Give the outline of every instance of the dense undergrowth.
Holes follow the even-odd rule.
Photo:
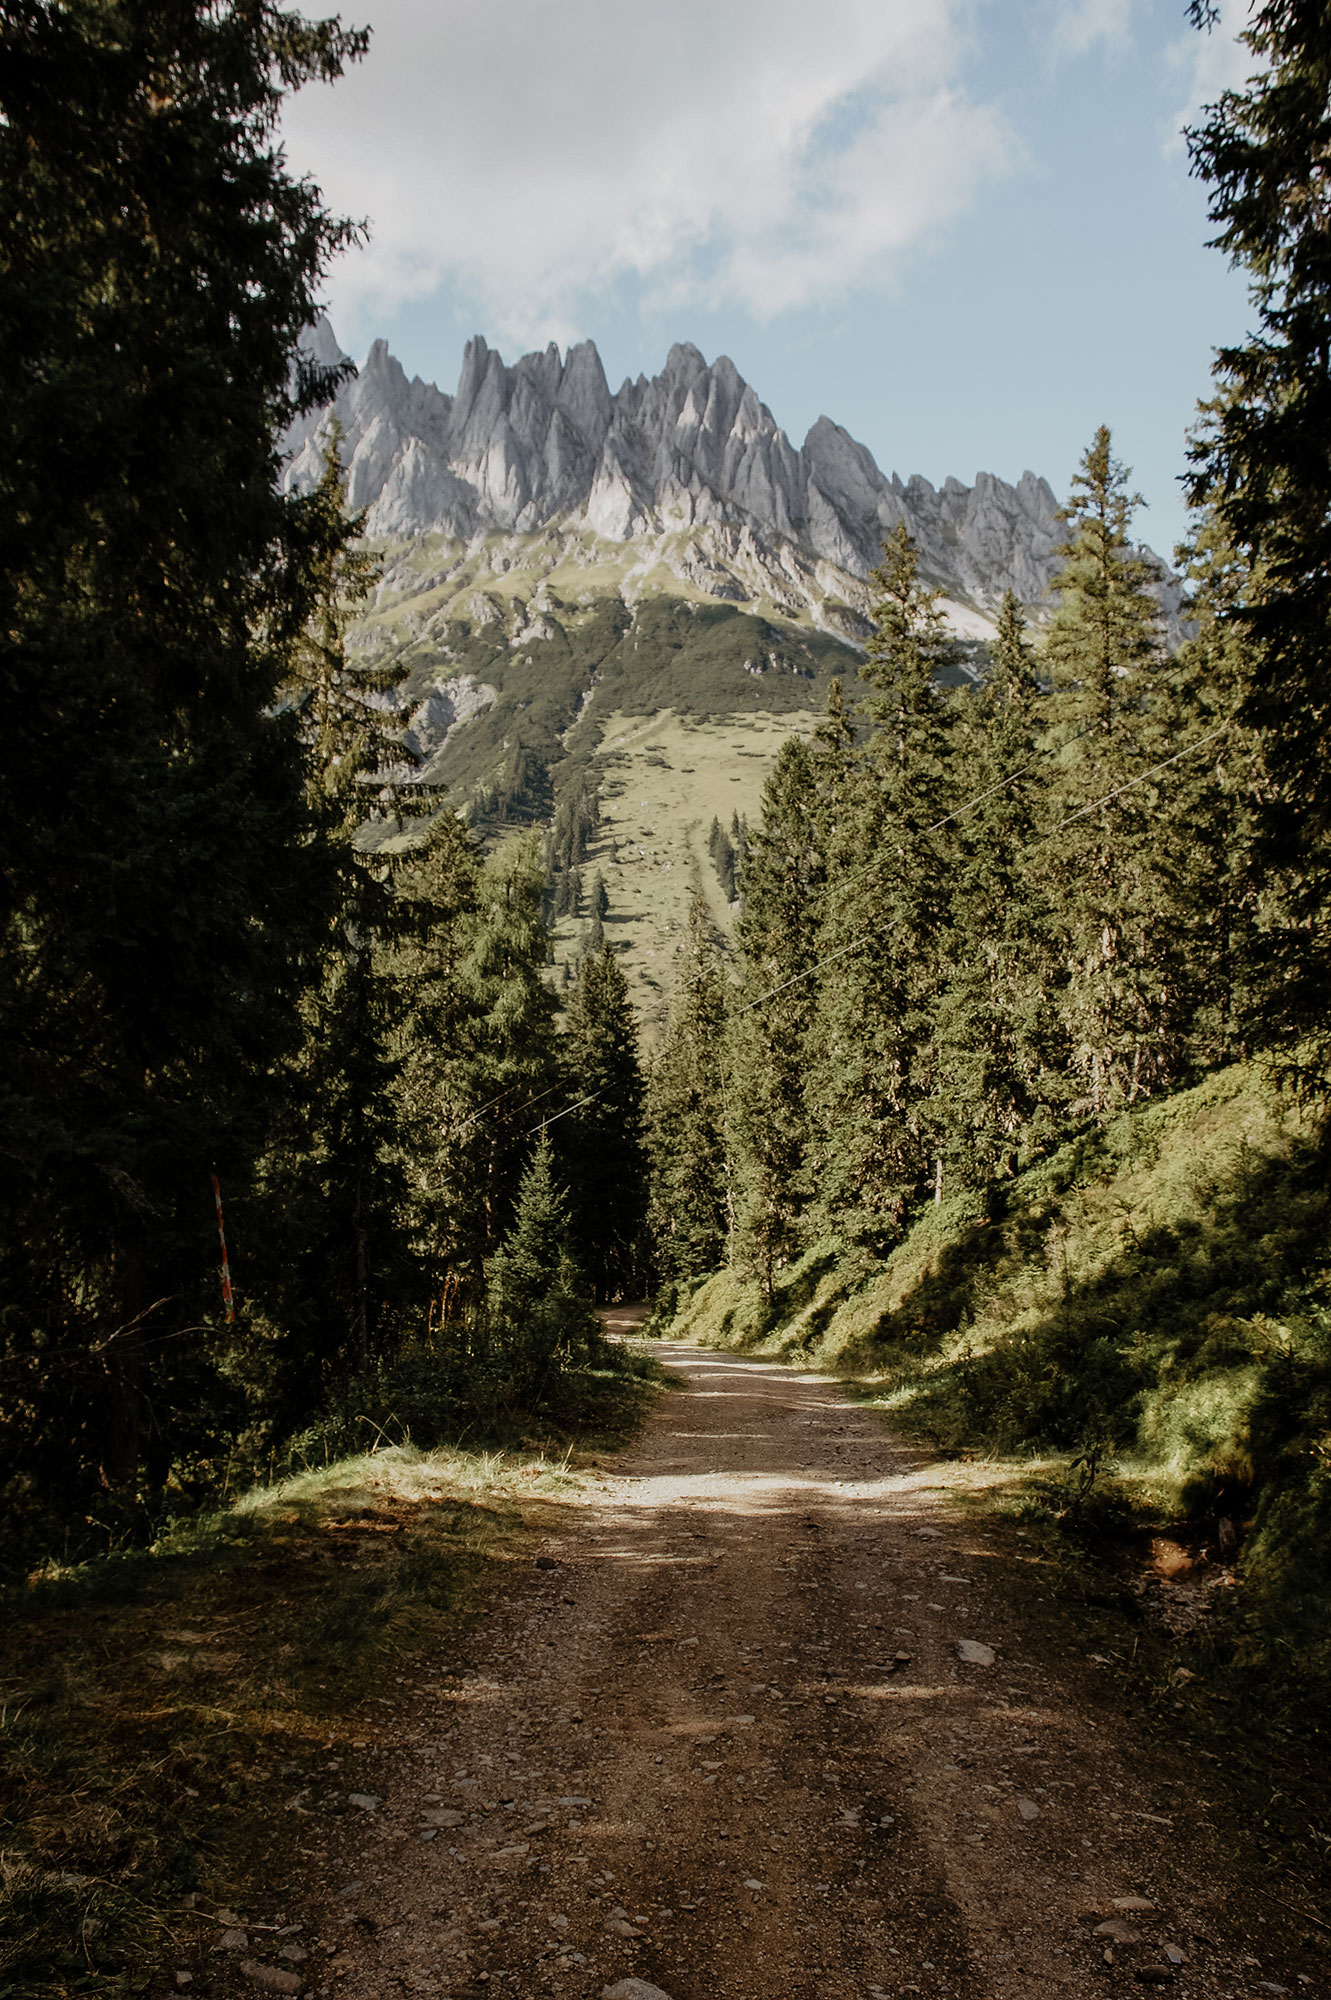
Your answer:
[[[1296,1687],[1331,1687],[1331,1299],[1331,1196],[1328,1134],[1255,1070],[1239,1066],[1084,1133],[995,1193],[959,1196],[927,1209],[897,1248],[881,1262],[826,1240],[778,1273],[770,1300],[759,1285],[722,1272],[683,1297],[669,1330],[710,1343],[804,1358],[860,1378],[901,1423],[946,1449],[1043,1462],[1031,1490],[1076,1527],[1126,1527],[1133,1518],[1192,1522],[1235,1558],[1237,1583],[1216,1641],[1231,1658]]]
[[[190,1450],[180,1452],[167,1479],[156,1487],[142,1481],[132,1492],[99,1494],[95,1510],[76,1520],[39,1489],[30,1494],[13,1478],[0,1496],[0,1593],[34,1574],[75,1571],[96,1559],[163,1544],[215,1519],[213,1511],[240,1493],[390,1445],[429,1451],[464,1440],[487,1452],[548,1442],[553,1448],[583,1437],[589,1421],[611,1429],[634,1420],[650,1365],[642,1356],[605,1340],[580,1282],[569,1293],[553,1263],[530,1274],[547,1311],[485,1312],[420,1333],[325,1388],[314,1410],[297,1425],[286,1419],[271,1392],[271,1358],[260,1343],[241,1339],[227,1357],[216,1399],[200,1400],[191,1417]],[[4,1412],[0,1412],[0,1445],[5,1439]]]
[[[448,1381],[428,1380],[418,1360],[361,1382],[362,1395],[287,1449],[287,1465],[220,1508],[183,1514],[149,1548],[137,1543],[69,1569],[54,1563],[0,1592],[0,1987],[13,2000],[146,1990],[152,1962],[188,1963],[214,1941],[215,1912],[279,1882],[292,1895],[303,1827],[347,1810],[346,1795],[371,1784],[359,1769],[392,1729],[398,1680],[408,1663],[428,1656],[433,1674],[447,1674],[472,1613],[529,1558],[530,1536],[575,1489],[577,1463],[627,1437],[639,1423],[657,1371],[638,1354],[611,1348],[591,1367],[560,1373],[546,1396],[510,1410],[499,1387],[484,1410],[474,1396],[467,1435],[439,1442],[457,1408]]]

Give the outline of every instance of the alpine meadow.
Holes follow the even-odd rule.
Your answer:
[[[318,1760],[378,1754],[377,1732],[422,1660],[432,1689],[492,1707],[509,1669],[467,1647],[533,1567],[559,1573],[612,1456],[656,1423],[643,1483],[701,1431],[675,1405],[689,1348],[757,1380],[818,1378],[911,1465],[975,1474],[969,1520],[1038,1543],[1051,1590],[1132,1621],[1088,1658],[1157,1674],[1124,1698],[1166,1734],[1188,1728],[1235,1789],[1265,1870],[1324,1957],[1331,1852],[1323,1732],[1331,1699],[1331,3],[1257,0],[1241,40],[1248,80],[1220,91],[1185,135],[1214,254],[1245,275],[1252,331],[1216,353],[1178,471],[1191,527],[1171,565],[1140,540],[1133,471],[1106,424],[1087,439],[1061,497],[1028,472],[1017,484],[888,478],[841,426],[822,417],[795,447],[730,362],[673,346],[662,372],[611,391],[591,342],[506,363],[482,339],[467,347],[457,396],[408,378],[383,341],[360,369],[341,351],[326,310],[330,272],[366,238],[288,158],[282,120],[297,94],[334,88],[375,60],[370,31],[263,0],[0,0],[0,1994],[388,1990],[360,1971],[338,1988],[357,1940],[386,1951],[390,1920],[351,1915],[378,1860],[329,1893],[328,1967],[304,1963],[318,1925],[264,1904],[301,1871]],[[457,1887],[473,1800],[428,1794],[419,1841],[455,1869],[427,1900],[481,1925],[469,1958],[403,1989],[477,1999],[484,1991],[666,2000],[667,1958],[638,1957],[660,1827],[636,1899],[596,1848],[593,1777],[549,1780],[623,1962],[573,1954],[569,1892],[528,1970],[483,1956],[514,1912],[535,1910],[555,1803],[495,1856],[530,1872],[524,1901]],[[1026,1994],[948,1956],[836,1984],[831,1956],[768,2000]],[[708,1631],[692,1610],[635,1603],[623,1689]],[[514,1747],[429,1782],[474,1788],[495,1830],[520,1795]],[[1144,1549],[1181,1549],[1197,1615],[1166,1633]],[[761,1709],[782,1678],[758,1643],[728,1706]],[[670,2000],[757,1993],[740,1961]],[[273,1933],[232,1947],[178,1942],[199,1910],[223,1934]],[[912,1893],[920,1921],[952,1923],[960,1891]],[[558,1707],[550,1770],[585,1721],[572,1693]],[[693,1719],[729,1755],[753,1715]],[[368,1781],[346,1797],[367,1822],[384,1802]],[[737,1868],[752,1914],[769,1862]]]

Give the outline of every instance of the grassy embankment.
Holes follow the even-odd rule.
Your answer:
[[[662,1030],[673,980],[673,958],[686,937],[691,903],[701,896],[718,936],[725,937],[733,918],[706,847],[713,817],[728,828],[735,812],[755,826],[761,817],[762,788],[782,745],[791,734],[809,734],[817,718],[808,712],[697,717],[666,711],[646,718],[616,713],[604,714],[595,770],[602,798],[602,820],[583,867],[585,880],[600,872],[611,904],[605,932],[621,952],[631,998],[650,1040]],[[585,922],[567,919],[555,928],[555,961],[575,960],[584,943]]]
[[[674,1336],[835,1370],[906,1432],[949,1458],[973,1460],[956,1482],[970,1502],[1018,1514],[1064,1582],[1132,1699],[1251,1779],[1244,1799],[1259,1842],[1304,1884],[1329,1880],[1331,1809],[1322,1753],[1331,1688],[1331,1150],[1326,1131],[1249,1069],[1237,1068],[1080,1136],[988,1198],[961,1194],[925,1211],[893,1253],[878,1261],[828,1241],[779,1274],[773,1299],[724,1272],[696,1288],[667,1329]],[[1188,1598],[1202,1615],[1171,1624],[1167,1608]]]
[[[649,1393],[650,1365],[636,1362],[566,1381],[558,1410],[532,1420],[542,1434],[499,1449],[394,1445],[297,1471],[218,1510],[178,1522],[151,1548],[112,1554],[68,1571],[54,1564],[6,1590],[0,1608],[0,1991],[8,2000],[147,1990],[153,1966],[188,1963],[211,1949],[219,1911],[272,1890],[292,1894],[358,1779],[358,1770],[390,1736],[403,1682],[447,1675],[470,1617],[530,1559],[531,1538],[577,1497],[579,1467],[635,1430]]]

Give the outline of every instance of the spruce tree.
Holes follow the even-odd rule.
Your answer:
[[[647,1139],[650,1164],[650,1225],[658,1269],[668,1282],[689,1281],[719,1266],[727,1252],[731,1219],[725,1125],[723,1049],[726,1017],[726,991],[703,906],[695,900],[664,1041],[648,1076]]]
[[[714,817],[709,832],[708,849],[724,899],[728,903],[734,899],[736,886],[736,857],[734,843],[721,825],[718,818]]]
[[[1266,764],[1264,734],[1242,720],[1244,701],[1260,664],[1252,636],[1234,612],[1249,588],[1251,573],[1211,511],[1196,517],[1190,541],[1182,551],[1193,588],[1189,609],[1198,631],[1177,657],[1178,701],[1193,737],[1220,735],[1202,757],[1185,759],[1171,774],[1176,787],[1171,802],[1174,823],[1186,829],[1188,950],[1194,997],[1189,1032],[1192,1071],[1201,1073],[1247,1054],[1269,1041],[1274,1021],[1287,1022],[1289,997],[1278,990],[1290,972],[1284,923],[1298,892],[1289,870],[1276,867],[1266,835],[1265,811],[1275,789]]]
[[[561,1050],[569,1097],[575,1102],[588,1098],[557,1127],[560,1155],[568,1171],[578,1255],[601,1301],[640,1295],[643,1290],[647,1177],[644,1135],[644,1081],[639,1058],[637,1029],[623,972],[612,949],[604,945],[599,954],[583,957],[565,1009]]]
[[[396,998],[393,1045],[398,1068],[394,1088],[398,1121],[393,1150],[408,1189],[404,1233],[413,1248],[426,1289],[435,1299],[448,1300],[456,1291],[474,1245],[467,1212],[475,1197],[473,1151],[457,1141],[454,1130],[474,1112],[471,1090],[476,1074],[471,1052],[478,996],[463,970],[481,907],[481,860],[473,838],[456,813],[442,804],[421,839],[394,862],[390,876],[389,959]]]
[[[33,1384],[32,1424],[9,1464],[81,1519],[95,1487],[100,1518],[218,1445],[211,1423],[244,1420],[220,1372],[235,1359],[217,1294],[212,1170],[228,1198],[247,1185],[281,1115],[282,1065],[296,1042],[309,943],[329,909],[329,854],[305,807],[297,719],[278,700],[319,593],[328,515],[280,492],[276,441],[296,411],[326,400],[334,380],[295,359],[330,256],[351,234],[286,167],[275,137],[285,92],[333,76],[365,46],[334,20],[312,25],[275,7],[131,6],[83,1],[8,9],[0,60],[0,674],[0,808],[6,829],[0,938],[0,1026],[7,1053],[0,1105],[7,1137],[0,1177],[7,1384]]]
[[[1082,460],[1064,516],[1070,531],[1042,662],[1054,681],[1046,718],[1059,754],[1052,766],[1038,876],[1048,902],[1061,969],[1058,1010],[1067,1049],[1073,1115],[1097,1115],[1175,1082],[1186,1069],[1190,984],[1186,936],[1179,920],[1185,900],[1186,834],[1172,816],[1181,795],[1177,778],[1139,784],[1147,770],[1188,739],[1187,717],[1162,676],[1163,644],[1151,569],[1129,540],[1132,514],[1139,502],[1102,426]]]
[[[577,914],[582,894],[580,868],[587,855],[589,843],[600,821],[599,795],[584,772],[560,799],[548,840],[548,862],[554,882],[552,907],[555,918]]]
[[[475,1294],[483,1266],[509,1226],[532,1130],[538,1125],[561,1081],[554,1030],[555,1002],[544,977],[551,949],[542,914],[545,874],[536,836],[516,833],[487,858],[478,877],[475,911],[464,920],[457,971],[461,1018],[451,1065],[445,1142],[453,1155],[458,1193],[457,1293],[461,1300]]]
[[[1028,1148],[1056,1129],[1064,1082],[1049,990],[1056,977],[1042,884],[1029,852],[1048,775],[1036,752],[1042,725],[1040,687],[1020,603],[1010,590],[1003,597],[986,675],[980,690],[960,694],[953,763],[958,815],[944,832],[952,894],[949,966],[939,1009],[938,1120],[949,1177],[977,1187],[1019,1165]]]
[[[809,1191],[805,1175],[808,1129],[804,1092],[816,989],[808,976],[816,958],[822,899],[826,888],[825,819],[814,746],[797,736],[785,742],[765,786],[759,828],[746,838],[744,868],[745,905],[736,935],[743,969],[728,1041],[731,1077],[729,1132],[734,1161],[737,1258],[742,1268],[759,1272],[769,1297],[776,1266],[794,1251]]]
[[[358,535],[363,522],[345,515],[336,427],[326,440],[322,478],[301,504],[308,518],[324,522],[313,566],[319,597],[293,651],[284,700],[298,714],[309,818],[321,834],[334,872],[320,933],[307,939],[309,975],[297,1009],[302,1032],[284,1067],[288,1107],[254,1182],[232,1205],[234,1237],[249,1247],[250,1306],[265,1308],[280,1328],[275,1391],[280,1419],[293,1420],[308,1411],[338,1376],[366,1366],[383,1333],[381,1303],[371,1272],[382,1274],[399,1221],[399,1190],[386,1160],[394,1126],[390,1095],[394,1068],[387,1048],[394,1007],[385,990],[376,929],[381,890],[355,852],[355,834],[370,805],[366,783],[380,762],[384,722],[349,674],[344,640],[347,620],[372,587],[377,566],[361,547],[338,539],[337,524]]]
[[[1243,640],[1242,723],[1260,734],[1264,781],[1252,793],[1266,876],[1272,975],[1266,984],[1261,1031],[1269,1041],[1287,1041],[1311,1029],[1324,1040],[1326,990],[1331,971],[1331,778],[1326,751],[1331,705],[1326,636],[1331,627],[1331,450],[1331,234],[1327,226],[1326,163],[1331,134],[1331,36],[1325,7],[1305,0],[1263,0],[1241,36],[1256,72],[1241,89],[1225,91],[1187,138],[1194,171],[1208,186],[1217,247],[1248,273],[1256,326],[1244,341],[1219,348],[1215,366],[1217,392],[1192,443],[1191,499],[1214,518],[1220,540],[1247,574],[1219,615]],[[1213,26],[1216,9],[1198,0],[1190,10],[1197,26]]]
[[[1129,531],[1142,496],[1128,491],[1128,471],[1113,457],[1110,430],[1100,425],[1073,478],[1071,496],[1060,517],[1070,530],[1061,550],[1063,564],[1054,586],[1058,602],[1047,633],[1043,661],[1059,695],[1057,726],[1068,735],[1080,724],[1092,725],[1098,746],[1140,730],[1145,677],[1163,658],[1159,606],[1150,589],[1158,574],[1133,546]]]
[[[815,1130],[812,1163],[823,1217],[860,1240],[884,1242],[897,1231],[912,1200],[934,1178],[937,1146],[928,1106],[937,1089],[936,1013],[950,904],[942,848],[931,828],[941,816],[947,796],[949,712],[937,679],[954,654],[936,592],[921,580],[915,548],[902,525],[885,546],[883,563],[874,573],[874,630],[860,674],[870,691],[861,706],[873,732],[835,807],[828,848],[829,885],[818,953],[828,963],[822,973],[809,1099]]]
[[[337,426],[327,435],[323,476],[304,504],[327,517],[318,604],[296,651],[286,696],[298,709],[309,809],[338,865],[338,900],[310,962],[316,969],[301,1003],[302,1042],[286,1067],[292,1110],[267,1159],[254,1199],[240,1204],[239,1220],[256,1244],[269,1234],[264,1304],[278,1323],[279,1421],[301,1416],[339,1374],[364,1369],[396,1345],[431,1282],[422,1253],[431,1239],[408,1189],[429,1174],[435,1153],[418,1116],[424,1044],[436,1046],[456,1025],[440,994],[438,930],[460,915],[455,872],[468,840],[451,814],[423,821],[438,796],[421,792],[401,761],[396,715],[384,699],[395,674],[347,655],[345,625],[378,576],[378,562],[360,545],[338,547],[332,528],[342,520],[356,534],[364,523],[345,517]],[[368,820],[378,822],[376,851],[362,848]]]
[[[825,856],[845,838],[844,816],[855,779],[857,759],[855,726],[841,679],[835,676],[830,683],[826,711],[814,732],[812,755],[819,808],[818,825]]]
[[[543,1128],[522,1174],[511,1226],[489,1263],[486,1319],[493,1363],[515,1399],[539,1398],[562,1368],[587,1360],[594,1351],[598,1330],[589,1287],[575,1258],[569,1199],[557,1179],[555,1157],[548,1133]]]
[[[733,899],[743,904],[746,882],[745,873],[750,837],[750,833],[747,818],[736,810],[732,812],[730,837],[733,853],[732,881],[734,893]]]
[[[309,573],[316,592],[309,618],[295,645],[283,695],[296,708],[305,756],[307,801],[345,858],[354,851],[355,835],[382,800],[384,767],[392,761],[396,719],[386,709],[384,698],[399,677],[395,667],[374,667],[347,654],[347,626],[379,580],[380,562],[363,544],[364,516],[348,513],[340,458],[343,432],[335,420],[325,433],[321,478],[298,505],[314,534]]]

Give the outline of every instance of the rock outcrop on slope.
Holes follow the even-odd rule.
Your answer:
[[[727,357],[710,364],[692,344],[674,345],[659,376],[628,381],[612,394],[594,343],[529,354],[510,366],[479,336],[468,342],[455,396],[407,375],[381,340],[336,398],[352,505],[368,510],[368,531],[391,541],[433,532],[465,541],[484,533],[529,534],[560,523],[616,543],[686,533],[693,544],[691,582],[716,597],[751,595],[743,565],[769,572],[781,548],[800,552],[791,574],[821,564],[862,580],[879,558],[883,539],[903,520],[916,541],[925,573],[959,603],[990,613],[1009,586],[1031,607],[1042,602],[1059,567],[1056,499],[1048,483],[1028,470],[1015,485],[981,472],[974,485],[884,475],[868,450],[828,417],[820,417],[797,449]],[[317,474],[320,418],[298,424],[288,440],[287,481],[302,485]],[[320,360],[338,359],[337,345],[325,321],[310,336]],[[795,595],[808,595],[801,573]]]

